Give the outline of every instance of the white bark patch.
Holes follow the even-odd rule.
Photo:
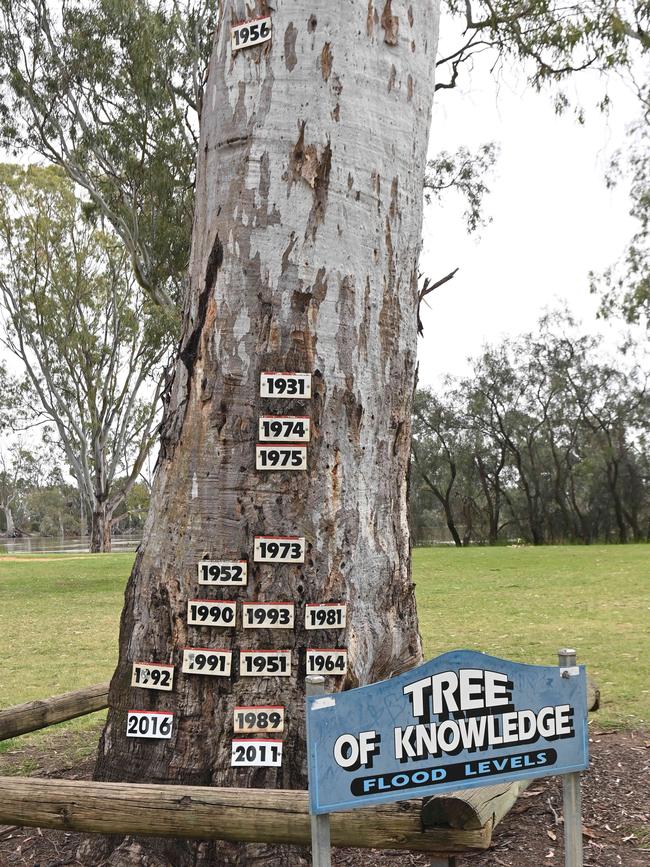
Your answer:
[[[235,339],[237,343],[237,353],[241,363],[242,375],[248,378],[250,366],[252,361],[246,347],[245,341],[251,330],[251,320],[246,309],[241,307],[235,321],[233,331]]]

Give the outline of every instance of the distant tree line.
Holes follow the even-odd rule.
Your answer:
[[[438,390],[418,390],[414,405],[410,513],[414,543],[425,544],[446,538],[458,546],[501,543],[517,540],[533,544],[650,541],[650,396],[648,367],[639,356],[645,349],[628,342],[614,360],[608,359],[599,336],[581,334],[566,313],[545,316],[537,331],[487,348],[472,361],[468,376],[446,379]],[[30,440],[0,445],[0,535],[78,536],[91,532],[93,517],[47,427],[43,430],[41,446]],[[117,505],[110,522],[113,534],[140,531],[149,505],[148,482],[118,475],[113,482]],[[0,368],[3,397],[0,428],[9,416],[15,425],[29,416],[30,391]]]
[[[432,527],[446,526],[450,538],[458,547],[474,543],[495,544],[516,538],[532,544],[648,541],[650,537],[650,406],[647,367],[637,357],[644,347],[623,346],[615,361],[609,360],[598,336],[580,334],[567,314],[554,314],[543,318],[538,331],[484,350],[473,362],[471,375],[446,379],[441,390],[419,390],[415,399],[411,499],[411,521],[415,543],[431,542]]]
[[[44,446],[35,447],[17,442],[7,448],[0,448],[0,536],[11,538],[37,536],[65,538],[90,535],[92,527],[92,516],[89,512],[85,499],[76,485],[67,480],[60,466],[51,460],[56,453]],[[144,479],[130,486],[112,518],[112,534],[138,533],[142,528],[149,505],[149,485]],[[124,491],[127,486],[127,478],[116,480],[116,487]]]

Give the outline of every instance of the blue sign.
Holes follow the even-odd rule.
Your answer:
[[[308,763],[311,810],[317,814],[430,795],[456,789],[579,771],[588,767],[586,676],[584,666],[563,670],[555,666],[534,666],[507,661],[472,651],[452,651],[389,680],[345,692],[307,698]]]

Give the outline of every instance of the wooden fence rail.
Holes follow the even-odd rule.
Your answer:
[[[108,697],[109,683],[106,682],[42,700],[38,700],[0,710],[0,741],[94,712],[108,707]]]
[[[305,846],[310,844],[310,818],[306,791],[212,788],[150,784],[105,783],[32,778],[0,777],[0,824],[108,834],[228,840],[245,842],[284,843]],[[440,795],[428,799],[402,802],[331,815],[332,844],[346,847],[398,849],[444,855],[489,847],[493,831],[529,782],[488,786]],[[108,707],[108,682],[54,697],[0,710],[0,741]],[[597,686],[589,682],[588,710],[598,710],[600,696]]]
[[[112,783],[8,777],[0,777],[0,824],[108,834],[208,839],[308,846],[310,842],[310,820],[307,791],[299,791]],[[422,822],[422,801],[402,802],[331,815],[332,845],[348,847],[396,849],[444,855],[461,851],[486,849],[490,845],[493,826],[492,818],[480,829],[465,830],[448,827],[427,828]]]
[[[0,710],[0,741],[107,708],[109,683],[105,682],[42,700],[34,701]],[[600,702],[600,691],[594,682],[588,679],[588,710],[593,711],[598,709]]]

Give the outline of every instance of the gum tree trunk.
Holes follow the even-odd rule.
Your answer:
[[[112,521],[111,514],[108,513],[104,504],[98,501],[93,509],[92,514],[90,549],[91,553],[106,553],[111,551],[111,533]]]
[[[11,538],[16,535],[16,531],[12,508],[9,504],[0,506],[5,514],[6,529],[6,533],[7,537]]]
[[[192,255],[181,348],[163,427],[161,454],[144,539],[127,587],[120,634],[120,655],[110,694],[111,711],[100,744],[95,779],[268,787],[305,787],[304,703],[305,646],[348,647],[350,664],[346,678],[327,678],[327,689],[349,688],[383,678],[418,663],[421,653],[411,575],[406,496],[410,443],[410,410],[416,370],[417,265],[421,234],[422,185],[430,120],[437,35],[437,0],[258,1],[226,0],[216,36],[203,106]],[[112,840],[103,844],[112,864],[210,865],[301,864],[298,853],[190,842]],[[232,713],[236,705],[283,704],[287,714],[282,768],[230,769]],[[187,599],[205,597],[296,602],[295,630],[236,630],[186,626]],[[240,678],[236,652],[231,678],[190,676],[180,673],[181,647],[292,648],[292,677]],[[307,472],[257,473],[254,460],[258,418],[261,414],[310,415],[312,426]],[[253,564],[254,535],[299,535],[307,539],[305,566]],[[314,376],[311,401],[260,399],[260,371],[306,371]],[[217,591],[197,584],[197,562],[203,558],[249,560],[248,586]],[[174,710],[177,715],[170,741],[125,738],[128,708]],[[305,602],[347,601],[348,625],[344,632],[304,632]],[[134,689],[129,686],[133,660],[175,663],[174,692]],[[273,41],[232,54],[230,22],[271,14]]]

